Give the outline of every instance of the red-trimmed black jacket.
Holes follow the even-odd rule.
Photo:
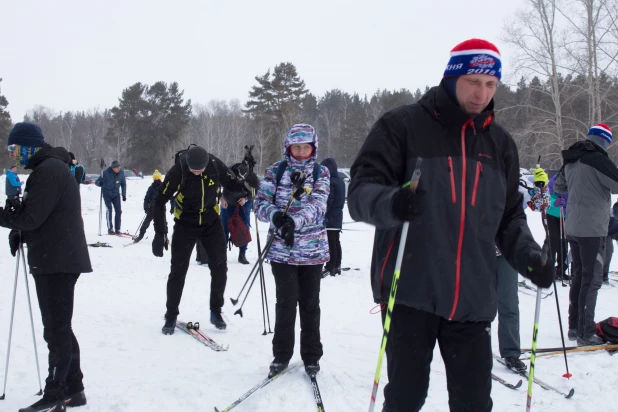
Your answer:
[[[388,301],[402,225],[392,214],[392,195],[411,178],[418,156],[423,158],[418,189],[421,194],[422,214],[410,222],[396,298],[397,303],[439,315],[444,318],[459,321],[492,321],[497,310],[495,243],[509,262],[520,273],[525,274],[529,252],[541,249],[531,235],[522,206],[522,194],[518,191],[519,163],[516,145],[510,135],[493,120],[493,101],[485,112],[472,118],[456,105],[441,85],[430,89],[418,103],[399,107],[381,117],[372,128],[351,169],[351,182],[348,195],[348,206],[353,220],[368,222],[376,226],[372,263],[372,286],[376,302],[384,303]]]

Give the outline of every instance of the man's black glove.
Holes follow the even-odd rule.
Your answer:
[[[153,255],[159,257],[163,257],[163,249],[168,250],[169,241],[166,233],[156,233],[153,240],[152,245],[152,249]]]
[[[126,199],[126,196],[123,196],[122,199],[124,201],[126,201],[127,197]]]
[[[408,186],[400,189],[393,194],[391,206],[392,212],[395,218],[402,221],[410,221],[413,217],[418,216],[422,213],[421,202],[421,196],[423,196],[425,192],[421,190],[417,190],[415,194]]]
[[[294,244],[294,236],[295,224],[292,218],[286,216],[283,224],[281,227],[281,236],[285,243],[288,247],[292,247]]]
[[[21,238],[20,233],[18,230],[12,229],[9,234],[9,243],[10,249],[12,256],[16,256],[16,253],[19,248],[21,242]]]
[[[282,227],[285,222],[285,215],[280,211],[276,211],[272,218],[272,222],[278,230]]]
[[[260,183],[258,176],[253,172],[249,172],[245,177],[245,181],[250,187],[255,189],[259,189]]]
[[[543,288],[547,288],[551,286],[554,280],[554,261],[549,252],[549,243],[546,238],[541,252],[537,251],[531,252],[528,257],[527,270],[526,276],[537,286]]]

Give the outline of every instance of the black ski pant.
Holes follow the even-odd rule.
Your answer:
[[[115,225],[115,230],[120,231],[121,229],[121,216],[122,212],[121,207],[121,198],[119,193],[115,196],[106,195],[104,192],[103,197],[106,209],[106,218],[107,226],[108,230],[113,230]],[[114,222],[112,219],[112,205],[115,212],[115,217]]]
[[[519,358],[521,354],[519,324],[518,277],[518,273],[508,262],[504,256],[501,255],[497,257],[497,281],[498,303],[498,333],[499,351],[502,358],[512,357]]]
[[[420,411],[425,402],[429,384],[430,367],[436,341],[438,342],[443,360],[445,365],[450,412],[488,412],[492,410],[491,388],[492,352],[491,345],[490,322],[461,322],[449,321],[434,314],[422,311],[397,303],[394,308],[390,328],[390,334],[386,348],[389,383],[385,387],[384,392],[385,400],[383,412],[415,412]],[[384,321],[385,312],[381,313]]]
[[[611,235],[606,237],[605,250],[603,270],[603,280],[608,282],[609,278],[609,273],[610,265],[613,254],[614,249],[613,248],[612,239]]]
[[[555,216],[547,215],[547,220],[549,235],[551,253],[557,268],[555,272],[563,278],[567,271],[568,263],[567,257],[568,255],[568,245],[566,239],[566,235],[562,231],[562,241],[560,236],[561,232],[560,225],[560,218]],[[563,226],[562,230],[564,230]]]
[[[596,332],[596,325],[594,319],[598,291],[602,283],[602,274],[605,251],[606,237],[573,237],[569,236],[568,240],[571,248],[573,261],[571,287],[569,297],[569,329],[576,329],[579,337],[588,337]]]
[[[341,250],[340,235],[341,231],[336,229],[328,229],[327,232],[328,243],[329,247],[330,261],[326,263],[325,268],[327,270],[332,274],[334,274],[335,270],[341,266],[342,253]]]
[[[83,376],[80,366],[80,348],[71,326],[74,302],[74,290],[79,274],[65,273],[57,273],[53,274],[45,274],[33,275],[44,329],[43,337],[49,348],[48,369],[48,376],[45,383],[45,397],[63,400],[66,395],[71,395],[83,390]]]
[[[319,300],[322,265],[293,265],[271,262],[272,270],[276,285],[276,313],[275,328],[273,340],[273,356],[280,361],[289,361],[292,357],[294,351],[295,337],[296,310],[297,302],[299,307],[301,333],[300,334],[300,352],[302,360],[306,362],[321,359],[323,352],[320,335],[320,309]]]
[[[139,230],[139,235],[142,239],[143,238],[151,223],[153,219],[154,215],[154,213],[153,208],[149,208],[146,212],[146,215]]]
[[[227,280],[227,263],[225,239],[219,216],[214,210],[206,216],[207,222],[203,226],[192,227],[186,226],[180,222],[175,222],[171,245],[171,271],[168,278],[167,287],[167,311],[165,315],[166,319],[176,318],[179,313],[179,307],[192,252],[198,240],[204,245],[209,259],[208,263],[211,274],[210,307],[211,312],[220,313],[224,302],[224,293]]]

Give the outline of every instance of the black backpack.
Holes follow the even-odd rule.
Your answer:
[[[614,317],[610,317],[596,324],[596,331],[598,336],[602,338],[606,341],[614,344],[618,344],[618,318]]]

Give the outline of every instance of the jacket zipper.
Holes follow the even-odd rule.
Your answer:
[[[467,164],[465,138],[466,129],[470,124],[474,131],[474,124],[471,118],[461,127],[462,162],[461,192],[462,196],[459,235],[458,240],[456,263],[456,278],[454,299],[452,309],[448,319],[452,321],[457,309],[460,290],[461,262],[465,224],[466,204],[465,200],[466,192],[466,186]]]
[[[476,202],[477,192],[480,175],[482,174],[482,164],[481,162],[477,160],[475,178],[473,190],[472,199],[471,205],[474,207]]]
[[[452,158],[450,155],[448,158],[448,169],[450,177],[451,190],[452,204],[456,203],[456,191],[454,173],[453,167]]]
[[[204,193],[205,195],[204,186],[204,180],[202,177],[201,182],[202,195],[201,198],[201,206],[199,214],[199,224],[201,227],[202,221],[202,214],[204,210]]]

